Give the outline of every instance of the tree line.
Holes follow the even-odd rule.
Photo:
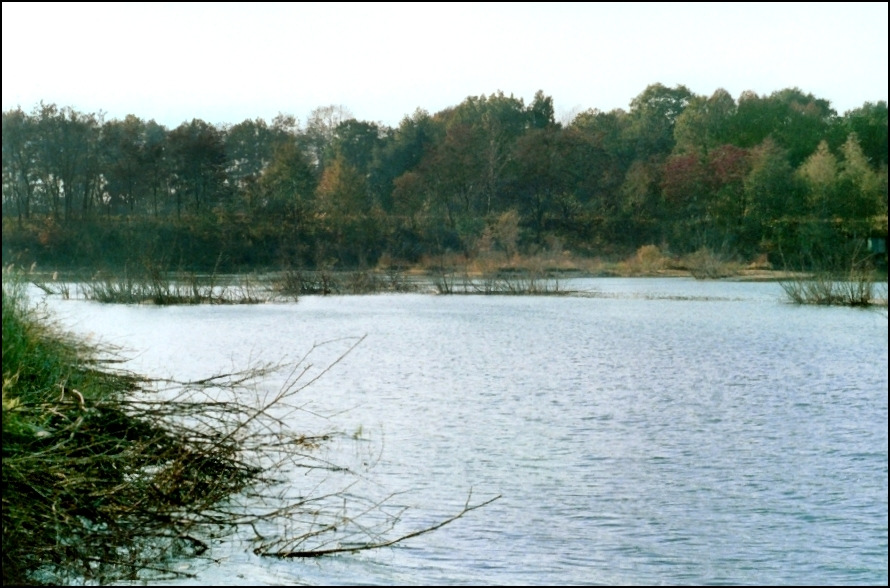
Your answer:
[[[344,106],[317,107],[303,125],[291,114],[218,126],[196,119],[172,129],[132,114],[120,120],[42,102],[27,113],[20,108],[2,112],[3,260],[88,266],[124,264],[146,256],[182,266],[201,267],[222,263],[233,269],[288,265],[356,267],[376,265],[382,256],[410,264],[449,252],[470,256],[491,248],[518,255],[556,247],[584,255],[617,255],[654,243],[678,254],[709,248],[744,258],[764,254],[800,262],[817,250],[834,250],[853,240],[887,233],[888,114],[886,101],[869,102],[840,116],[827,101],[793,87],[762,96],[748,91],[735,98],[721,88],[709,96],[693,94],[684,86],[651,85],[631,101],[629,110],[587,110],[560,124],[555,118],[552,98],[539,91],[530,102],[501,92],[473,97],[433,115],[419,108],[394,128],[354,118]]]

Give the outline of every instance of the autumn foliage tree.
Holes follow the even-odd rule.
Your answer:
[[[742,257],[797,255],[818,244],[886,234],[887,196],[887,102],[870,102],[839,117],[828,101],[793,87],[764,95],[746,91],[736,98],[723,89],[698,96],[682,85],[652,84],[630,101],[629,110],[586,110],[561,125],[555,121],[553,99],[539,90],[530,101],[500,92],[472,97],[434,114],[418,109],[394,127],[356,119],[344,106],[330,105],[313,109],[302,126],[291,114],[216,126],[196,118],[171,130],[132,114],[119,121],[43,103],[28,113],[18,109],[3,113],[3,170],[4,260],[47,261],[86,265],[147,255],[139,233],[176,252],[167,257],[185,260],[223,259],[233,268],[275,263],[373,265],[380,256],[415,261],[449,251],[470,255],[507,213],[517,214],[517,252],[533,252],[556,240],[579,252],[594,255],[628,254],[649,243],[681,253],[704,247],[724,249]]]

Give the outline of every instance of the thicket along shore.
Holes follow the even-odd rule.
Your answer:
[[[287,427],[288,414],[300,409],[291,403],[293,396],[321,377],[362,340],[358,338],[337,358],[305,382],[307,355],[291,364],[266,364],[192,381],[156,380],[121,371],[113,353],[66,336],[25,297],[21,279],[5,272],[2,295],[3,386],[2,391],[3,457],[2,564],[4,585],[115,581],[186,576],[191,573],[170,565],[176,558],[202,557],[214,543],[236,532],[247,531],[255,554],[279,558],[308,557],[385,547],[434,530],[493,500],[471,503],[469,497],[463,509],[431,526],[395,532],[401,516],[385,510],[386,504],[350,495],[348,513],[342,510],[352,471],[314,457],[312,451],[327,440],[324,436],[308,436]],[[311,469],[334,479],[333,490],[316,496],[307,488],[275,493],[278,471],[293,467]],[[284,370],[284,385],[274,394],[257,394],[253,385],[273,373]]]

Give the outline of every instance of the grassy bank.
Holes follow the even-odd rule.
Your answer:
[[[200,513],[246,485],[257,474],[254,468],[236,459],[238,439],[211,440],[205,432],[179,429],[170,418],[188,407],[174,405],[165,410],[158,402],[138,403],[128,397],[145,382],[96,359],[98,351],[63,336],[27,305],[19,287],[4,282],[2,304],[3,387],[2,392],[3,460],[2,559],[4,584],[62,584],[80,579],[102,583],[137,577],[147,570],[162,572],[169,557],[200,553],[208,549],[199,527],[207,526]]]

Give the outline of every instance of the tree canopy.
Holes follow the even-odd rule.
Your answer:
[[[170,129],[134,114],[118,120],[42,102],[27,113],[20,108],[3,113],[2,170],[5,262],[15,255],[87,265],[135,254],[150,239],[168,258],[215,259],[224,253],[232,267],[280,263],[357,265],[374,263],[382,255],[410,261],[448,251],[469,253],[508,219],[516,219],[515,251],[531,251],[557,239],[578,254],[614,254],[654,242],[681,254],[700,247],[728,248],[738,255],[802,253],[817,233],[821,241],[887,232],[887,102],[864,102],[862,107],[838,116],[828,101],[793,87],[764,96],[745,91],[737,99],[721,88],[709,96],[693,94],[686,86],[651,85],[630,101],[630,110],[587,110],[561,125],[555,121],[553,99],[539,90],[530,101],[500,92],[472,97],[434,114],[418,108],[395,128],[357,119],[341,104],[315,108],[302,126],[292,114],[216,126],[197,118]],[[127,244],[111,251],[110,243]]]

